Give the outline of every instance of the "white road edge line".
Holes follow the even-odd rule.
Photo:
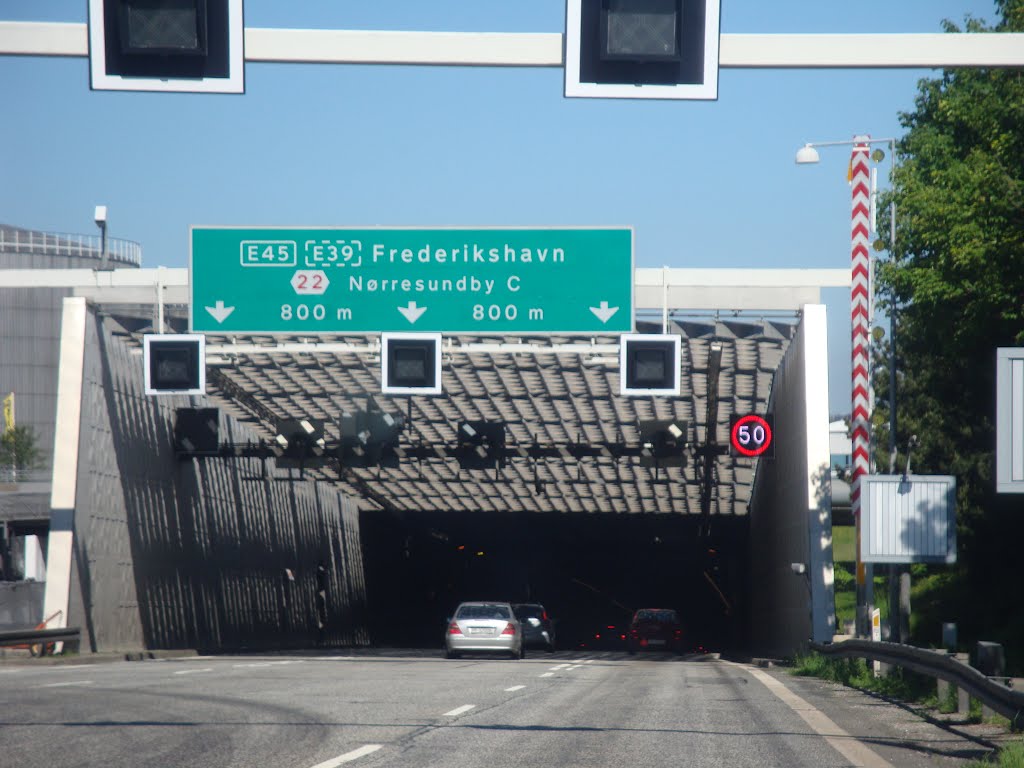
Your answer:
[[[184,670],[176,671],[172,674],[179,675],[183,675],[200,673],[211,672],[213,671],[213,668],[201,668],[199,669],[188,669]]]
[[[83,681],[76,681],[62,682],[46,684],[41,687],[61,687],[72,686],[87,685],[94,684],[94,681],[88,680]]]
[[[542,678],[550,677],[554,676],[554,672],[545,672],[547,673],[543,673],[539,676]]]
[[[525,688],[527,686],[523,685],[517,685],[504,689],[505,692],[512,692],[520,690]]]
[[[373,753],[382,748],[382,745],[374,744],[369,744],[313,766],[311,768],[335,768],[345,763],[351,762],[359,758]]]
[[[894,768],[894,766],[840,727],[823,713],[791,691],[783,684],[767,673],[755,668],[743,666],[743,669],[756,678],[803,719],[814,731],[823,737],[828,744],[850,761],[851,765],[857,768]],[[734,666],[742,666],[727,662]]]
[[[475,705],[463,705],[447,712],[442,715],[448,717],[453,717],[467,712],[475,707]]]

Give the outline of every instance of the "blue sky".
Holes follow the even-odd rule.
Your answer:
[[[795,166],[794,153],[806,141],[846,140],[857,134],[900,136],[899,112],[912,110],[918,79],[938,74],[928,70],[721,70],[717,102],[564,99],[562,69],[247,64],[245,95],[90,92],[86,58],[0,57],[0,88],[6,106],[0,124],[0,222],[47,231],[94,233],[93,207],[108,205],[110,235],[142,243],[145,266],[187,266],[189,225],[627,225],[635,228],[637,267],[846,268],[849,264],[850,191],[846,183],[847,148],[823,150],[819,166]],[[260,27],[527,32],[563,32],[565,8],[563,0],[373,0],[305,0],[245,0],[245,26]],[[961,25],[965,15],[996,21],[992,0],[864,0],[855,4],[818,0],[723,0],[721,30],[725,33],[872,32],[938,32],[945,17]],[[849,298],[844,290],[829,290],[824,295],[830,319],[830,409],[849,412]],[[86,0],[0,0],[0,21],[86,21]]]

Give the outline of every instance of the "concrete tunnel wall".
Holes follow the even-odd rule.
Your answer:
[[[750,590],[752,651],[765,655],[790,656],[806,646],[809,638],[817,642],[830,642],[835,632],[831,512],[828,393],[827,338],[825,307],[817,304],[803,306],[801,324],[775,375],[767,412],[774,414],[775,458],[759,460],[752,493],[750,512],[751,581]],[[792,563],[803,563],[806,575],[794,574]]]
[[[205,397],[145,396],[141,355],[113,331],[113,324],[87,307],[84,299],[70,298],[64,304],[50,536],[45,602],[45,613],[64,612],[56,624],[82,627],[82,652],[186,648],[209,650],[367,644],[366,591],[356,504],[326,483],[276,478],[270,459],[266,478],[259,459],[176,459],[172,446],[176,408],[210,406]],[[328,572],[326,631],[318,631],[315,606],[316,566],[323,560]],[[256,437],[221,410],[221,441],[245,442]]]

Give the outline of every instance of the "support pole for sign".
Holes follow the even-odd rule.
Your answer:
[[[851,286],[852,352],[852,407],[851,430],[853,475],[851,486],[851,504],[856,526],[856,575],[857,589],[856,632],[859,637],[869,637],[872,575],[872,569],[861,560],[860,478],[870,472],[870,409],[869,310],[871,292],[870,277],[869,233],[870,225],[869,147],[870,136],[857,136],[851,153],[850,168],[850,180],[852,192],[851,243],[852,277]]]

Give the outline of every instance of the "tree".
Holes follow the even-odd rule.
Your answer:
[[[996,347],[1024,345],[1024,71],[1008,69],[945,70],[940,78],[920,80],[914,111],[899,115],[907,134],[897,143],[898,162],[891,192],[897,208],[896,252],[877,266],[879,298],[896,316],[898,446],[905,446],[911,434],[919,436],[913,467],[916,472],[956,475],[958,487],[959,577],[974,598],[994,590],[1005,599],[1000,583],[1015,583],[1017,553],[1005,550],[1009,543],[1019,544],[1024,533],[1020,500],[997,495],[994,480]],[[996,0],[1002,18],[991,31],[981,21],[967,19],[967,30],[974,33],[1024,31],[1024,0]],[[960,607],[979,631],[987,628],[984,613],[995,608],[984,599]],[[888,397],[888,361],[877,367],[876,394],[883,410]],[[1003,601],[993,616],[1007,616],[1007,607]],[[1024,621],[1018,619],[1017,637],[1024,640]],[[960,31],[947,21],[947,31]]]
[[[9,468],[15,470],[27,470],[41,467],[43,457],[41,452],[37,447],[37,439],[33,430],[27,426],[17,426],[6,431],[0,438],[0,467]]]

